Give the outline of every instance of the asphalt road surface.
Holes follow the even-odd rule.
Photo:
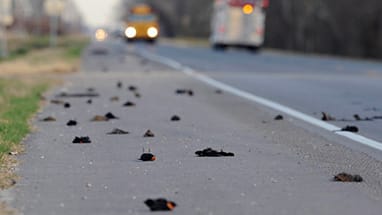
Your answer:
[[[37,116],[34,122],[37,130],[25,140],[26,154],[21,156],[21,164],[18,172],[20,179],[8,196],[11,205],[24,214],[151,214],[143,202],[148,198],[166,198],[177,203],[174,214],[365,214],[380,214],[382,210],[382,172],[381,153],[345,138],[285,115],[283,120],[275,122],[276,111],[227,93],[216,93],[216,88],[207,85],[174,69],[140,57],[139,53],[143,51],[169,57],[224,82],[310,114],[327,111],[339,118],[351,117],[355,113],[365,116],[380,114],[382,106],[380,98],[381,86],[378,82],[381,78],[381,64],[322,58],[304,57],[268,52],[257,55],[233,50],[226,53],[215,53],[206,48],[175,47],[167,45],[149,46],[143,45],[129,46],[117,41],[92,44],[84,53],[82,71],[67,78],[66,84],[48,93],[46,106]],[[380,120],[368,122],[354,122],[364,135],[380,140]],[[194,152],[209,147],[235,153],[235,157],[197,157]],[[365,180],[361,183],[341,183],[332,181],[333,175],[340,172],[360,174]],[[92,98],[92,104],[87,103],[88,97],[56,97],[62,92],[71,93],[88,93],[90,87],[101,96]],[[110,111],[120,119],[104,122],[91,122],[93,115],[103,115]],[[143,162],[138,160],[144,148],[156,155],[157,161]],[[71,144],[75,136],[89,136],[93,143],[87,144]],[[194,96],[174,94],[178,88],[193,89]],[[131,132],[126,135],[106,135],[116,127]],[[52,99],[60,99],[71,104],[70,108],[48,102]],[[131,85],[137,86],[141,97],[137,98],[127,88]],[[76,119],[79,124],[74,127],[66,126],[67,120]],[[143,134],[149,129],[156,135],[151,138],[144,138]],[[58,121],[50,122],[38,121],[52,115]],[[136,103],[136,107],[122,107],[127,100]],[[169,119],[175,114],[181,116],[181,121],[173,122]],[[124,84],[122,88],[117,87],[118,80]],[[119,96],[119,101],[110,101],[115,96]]]

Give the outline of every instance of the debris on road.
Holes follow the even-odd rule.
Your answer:
[[[109,119],[107,117],[99,115],[94,116],[91,120],[91,121],[98,122],[105,121],[109,121]]]
[[[76,136],[72,142],[74,144],[87,144],[91,143],[91,141],[89,137],[88,136],[82,137],[78,137]]]
[[[181,119],[179,116],[175,115],[171,117],[171,121],[180,121]]]
[[[52,104],[62,105],[66,103],[65,102],[61,100],[54,100],[54,99],[50,101]]]
[[[151,130],[147,130],[143,136],[144,137],[154,137],[155,136],[153,132]]]
[[[334,176],[333,180],[339,182],[362,182],[363,180],[363,178],[359,175],[353,175],[343,172],[341,173],[340,173]]]
[[[140,156],[139,160],[147,162],[145,161],[154,161],[156,160],[156,156],[151,153],[144,153]]]
[[[200,157],[217,157],[230,156],[234,156],[234,153],[230,152],[224,152],[222,149],[220,152],[212,149],[213,148],[206,148],[206,149],[199,151],[197,151],[194,153]]]
[[[85,93],[73,93],[71,94],[63,92],[59,94],[55,97],[62,97],[67,98],[72,97],[76,98],[74,97],[98,97],[101,96],[97,93],[91,93],[93,92]]]
[[[105,117],[110,120],[115,119],[119,119],[119,117],[116,117],[113,113],[109,112],[110,113],[105,114]]]
[[[322,113],[322,118],[320,118],[324,121],[335,121],[336,119],[327,113],[323,112]]]
[[[284,119],[285,118],[281,115],[278,115],[273,119],[279,121]]]
[[[151,211],[172,211],[177,206],[175,202],[169,201],[163,198],[158,198],[160,199],[147,199],[144,203],[149,207]]]
[[[92,104],[93,101],[90,99],[88,101],[87,99],[87,104]]]
[[[117,128],[114,129],[114,130],[106,134],[111,135],[120,135],[129,134],[129,132],[127,131],[122,130]]]
[[[51,116],[47,117],[39,121],[49,122],[56,121],[56,118],[55,118]]]
[[[137,92],[135,92],[134,96],[137,98],[141,98],[141,94]]]
[[[8,153],[9,155],[14,156],[18,155],[18,152],[16,151],[12,151]]]
[[[110,101],[113,102],[118,102],[119,101],[119,97],[118,96],[114,96],[110,98]]]
[[[346,131],[356,133],[359,131],[358,127],[354,126],[347,126],[343,128],[342,127],[341,131]]]
[[[136,104],[130,101],[128,101],[122,105],[125,107],[129,107],[136,106]]]
[[[96,90],[94,88],[90,87],[86,90],[89,92],[94,92]]]
[[[66,125],[69,126],[76,126],[77,125],[77,121],[73,120],[69,120]]]

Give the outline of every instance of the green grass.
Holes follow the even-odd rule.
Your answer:
[[[45,83],[24,83],[18,80],[6,79],[0,79],[0,157],[7,153],[9,153],[15,145],[19,144],[30,131],[29,120],[32,116],[39,108],[40,96],[49,86]]]

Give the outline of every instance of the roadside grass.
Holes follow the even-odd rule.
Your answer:
[[[61,83],[62,75],[74,72],[78,70],[80,63],[80,58],[82,51],[89,41],[86,37],[79,36],[65,37],[59,39],[57,47],[49,48],[49,41],[47,37],[23,39],[18,38],[11,40],[9,45],[11,52],[8,58],[0,60],[0,189],[5,189],[10,187],[16,183],[17,176],[14,171],[17,161],[17,156],[11,155],[23,153],[24,149],[21,143],[31,130],[30,120],[41,106],[41,96],[48,88]],[[0,215],[5,211],[0,206]]]
[[[8,155],[11,152],[16,152],[20,153],[22,150],[20,146],[20,143],[30,131],[29,120],[39,108],[40,100],[40,95],[47,89],[49,85],[47,82],[39,81],[28,81],[12,78],[1,78],[0,81],[0,167],[0,189],[4,189],[13,185],[15,176],[11,170],[11,167],[17,162]]]

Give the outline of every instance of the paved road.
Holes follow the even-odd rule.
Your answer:
[[[92,87],[101,96],[93,99],[93,104],[87,104],[88,98],[60,98],[71,103],[71,108],[66,109],[61,105],[47,103],[43,111],[38,114],[34,123],[37,129],[26,141],[26,154],[21,156],[20,179],[11,193],[14,200],[10,203],[24,214],[151,214],[142,201],[148,198],[165,197],[178,203],[175,214],[328,214],[379,214],[382,209],[382,167],[381,162],[366,154],[345,146],[342,144],[358,145],[348,140],[287,117],[282,121],[272,120],[278,113],[229,94],[217,94],[214,89],[179,72],[136,56],[137,49],[147,48],[155,52],[178,53],[180,59],[187,60],[201,67],[209,68],[215,65],[223,71],[210,73],[234,82],[239,80],[240,75],[261,82],[247,71],[237,71],[248,69],[252,63],[244,58],[257,59],[252,55],[236,52],[208,55],[206,49],[187,49],[162,46],[156,47],[127,47],[117,41],[98,44],[92,44],[84,55],[82,71],[67,78],[65,85],[47,94],[48,101],[61,92],[74,93],[85,92]],[[193,152],[208,147],[235,153],[235,157],[219,158],[197,158]],[[345,184],[331,181],[333,175],[342,171],[361,174],[366,182]],[[150,149],[159,158],[154,162],[146,163],[137,160],[142,152],[142,148]],[[121,119],[104,122],[90,122],[91,118],[97,114],[102,115],[110,111]],[[89,144],[72,144],[73,137],[81,135],[89,136],[93,142]],[[126,129],[131,134],[120,136],[105,135],[114,128]],[[178,88],[193,89],[195,93],[193,97],[173,93]],[[282,59],[282,55],[265,54],[258,56],[266,67],[266,59]],[[274,65],[274,70],[267,79],[264,72],[259,76],[266,80],[281,80]],[[130,85],[136,85],[142,97],[137,98],[125,88]],[[76,119],[80,124],[75,127],[64,126],[69,119]],[[48,116],[55,116],[57,122],[42,122],[38,120]],[[148,128],[156,135],[152,138],[141,137]],[[178,122],[171,122],[170,117],[176,113],[183,119]],[[121,107],[128,100],[135,102],[137,107]],[[234,68],[237,76],[228,75],[229,67]],[[123,81],[123,90],[116,87],[117,81]],[[238,56],[236,65],[230,64],[235,61],[228,56]],[[118,96],[120,101],[109,101],[112,96]],[[195,61],[208,56],[209,60]],[[294,58],[285,56],[287,62]],[[254,86],[248,83],[242,87]]]
[[[339,119],[347,119],[354,120],[353,115],[357,114],[364,117],[382,116],[382,63],[349,60],[326,57],[310,57],[267,51],[255,55],[249,52],[234,50],[222,53],[213,51],[209,48],[177,47],[166,45],[162,45],[152,49],[154,53],[171,58],[198,71],[202,71],[215,79],[262,97],[272,100],[310,115],[320,118],[323,111],[329,113]],[[333,122],[341,127],[351,124],[357,125],[360,129],[362,134],[375,140],[382,141],[382,120],[351,122]]]

